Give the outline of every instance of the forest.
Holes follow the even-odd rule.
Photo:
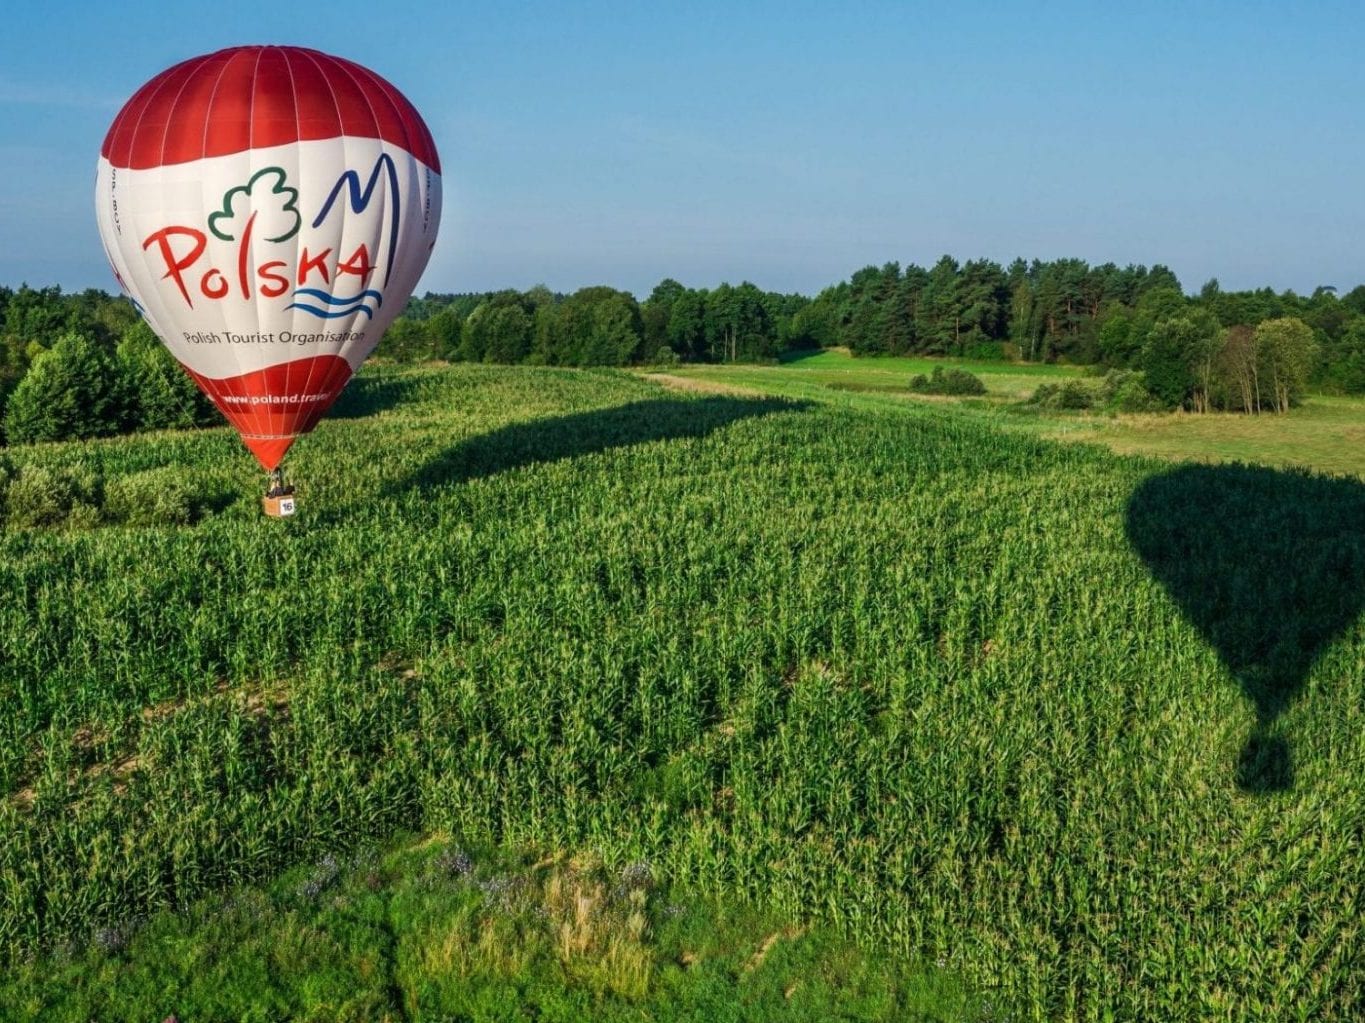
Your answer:
[[[766,362],[788,350],[843,346],[859,357],[885,354],[1073,364],[1136,371],[1144,392],[1135,407],[1284,413],[1308,391],[1365,394],[1365,284],[1344,293],[1323,285],[1307,296],[1271,290],[1224,291],[1215,278],[1189,296],[1171,269],[1067,259],[1000,264],[986,258],[962,262],[946,255],[930,268],[892,263],[864,268],[813,297],[764,291],[750,282],[695,289],[665,278],[642,303],[631,293],[606,286],[586,287],[566,296],[541,286],[484,293],[428,294],[412,299],[375,354],[399,363],[435,360],[562,366],[665,365],[680,362]],[[212,411],[125,299],[94,288],[74,293],[25,285],[0,288],[0,421],[6,442],[65,439],[212,422]]]

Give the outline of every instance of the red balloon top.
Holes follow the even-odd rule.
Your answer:
[[[412,104],[392,84],[360,65],[307,48],[284,46],[246,46],[225,49],[185,61],[159,74],[137,91],[118,114],[102,146],[101,155],[117,168],[145,169],[300,141],[348,136],[379,139],[399,145],[439,174],[440,166],[433,138]]]

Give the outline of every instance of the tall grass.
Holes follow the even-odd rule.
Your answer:
[[[246,456],[225,432],[15,450],[18,465],[84,466],[104,479],[180,464],[239,483],[242,497],[187,526],[6,529],[0,549],[0,939],[12,955],[402,829],[447,829],[475,840],[596,849],[609,865],[647,857],[671,880],[834,924],[878,948],[943,962],[1031,1019],[1358,1018],[1365,1010],[1361,933],[1365,634],[1354,619],[1316,649],[1273,724],[1293,752],[1293,784],[1265,793],[1239,786],[1239,752],[1263,718],[1158,565],[1126,535],[1134,493],[1164,466],[994,431],[935,406],[884,411],[754,398],[673,396],[622,374],[468,367],[362,377],[345,409],[296,448],[301,514],[286,523],[261,520]],[[1351,565],[1362,534],[1338,533]]]
[[[939,972],[862,949],[822,928],[799,925],[726,901],[699,900],[656,883],[649,863],[636,862],[611,872],[589,857],[469,850],[438,835],[341,857],[330,854],[283,875],[267,888],[241,886],[206,897],[175,913],[163,912],[129,926],[103,927],[84,946],[68,945],[0,974],[0,1019],[69,1023],[162,1020],[312,1020],[340,1023],[542,1020],[551,1023],[692,1023],[719,1019],[736,1023],[874,1023],[988,1023],[999,1018],[988,1001],[973,999]]]

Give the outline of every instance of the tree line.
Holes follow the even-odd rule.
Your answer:
[[[377,354],[401,360],[438,359],[516,364],[579,366],[627,366],[661,361],[748,362],[768,360],[802,342],[793,332],[793,319],[810,301],[806,296],[766,292],[749,282],[710,289],[692,289],[666,278],[642,304],[631,293],[604,286],[586,287],[566,296],[539,285],[527,291],[506,290],[481,294],[431,294],[413,300],[386,334]]]
[[[812,298],[762,291],[752,284],[696,290],[666,279],[640,304],[628,293],[599,286],[563,296],[540,287],[524,292],[427,296],[413,301],[379,348],[389,357],[561,365],[620,365],[670,361],[763,361],[789,349],[845,346],[855,355],[916,355],[1066,363],[1138,371],[1158,407],[1282,412],[1310,387],[1338,393],[1365,393],[1365,284],[1339,297],[1333,287],[1320,287],[1308,296],[1268,289],[1228,292],[1211,279],[1196,296],[1186,295],[1168,267],[1092,265],[1078,259],[1015,261],[1007,267],[985,259],[961,263],[946,255],[932,267],[868,266]]]
[[[90,438],[132,431],[189,427],[221,422],[216,411],[127,300],[95,289],[65,295],[58,287],[35,289],[23,286],[16,290],[0,287],[0,437],[9,443]]]
[[[1339,296],[1333,287],[1319,287],[1309,296],[1263,289],[1228,293],[1211,279],[1196,296],[1186,295],[1174,273],[1164,266],[1091,266],[1082,260],[1016,261],[1005,267],[986,259],[961,263],[946,255],[931,268],[893,264],[862,268],[847,281],[824,290],[801,312],[795,333],[826,345],[840,343],[858,355],[896,354],[1069,363],[1139,371],[1158,406],[1193,410],[1284,411],[1310,387],[1340,393],[1365,393],[1365,285]]]
[[[695,289],[666,278],[642,302],[628,292],[600,285],[565,295],[545,288],[414,297],[385,335],[376,354],[397,361],[441,360],[567,366],[770,361],[786,350],[844,346],[855,355],[918,355],[1067,363],[1133,371],[1156,407],[1283,412],[1308,389],[1365,395],[1365,284],[1340,295],[1327,285],[1306,296],[1270,290],[1224,291],[1214,279],[1189,296],[1169,267],[1086,263],[1078,259],[1000,263],[944,257],[930,268],[894,263],[866,267],[812,297],[765,291],[748,282]],[[123,297],[93,289],[72,293],[24,285],[0,288],[0,430],[9,442],[91,436],[216,421],[211,408]]]

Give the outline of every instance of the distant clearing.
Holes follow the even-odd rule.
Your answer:
[[[1116,415],[1018,410],[1012,406],[1030,395],[1041,383],[1086,376],[1084,368],[892,357],[853,358],[845,352],[832,350],[794,358],[775,366],[696,366],[676,371],[674,375],[706,383],[740,385],[755,391],[873,407],[928,401],[953,407],[956,413],[1001,429],[1021,431],[1057,440],[1100,443],[1118,453],[1207,462],[1242,461],[1282,468],[1298,466],[1365,477],[1365,398],[1313,395],[1287,415],[1220,413],[1201,415],[1190,413]],[[906,385],[914,374],[931,372],[935,366],[966,368],[986,382],[987,395],[976,398],[947,398],[912,394]]]

